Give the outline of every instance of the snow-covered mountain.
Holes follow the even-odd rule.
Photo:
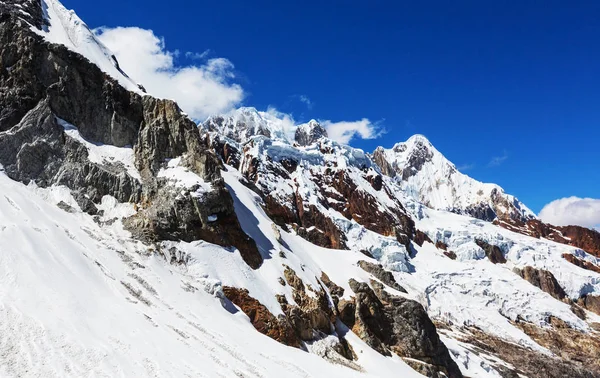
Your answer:
[[[504,219],[527,220],[536,218],[535,214],[514,196],[505,193],[503,189],[497,185],[479,182],[459,172],[454,164],[449,161],[422,135],[414,135],[405,142],[396,144],[392,149],[377,148],[373,154],[373,158],[381,168],[383,173],[396,179],[407,194],[416,200],[434,209],[443,210],[469,215],[483,220],[492,221],[497,218]]]
[[[5,0],[0,3],[0,85],[9,95],[0,97],[0,376],[63,376],[390,377],[600,377],[597,355],[600,351],[600,240],[592,230],[555,228],[535,220],[525,206],[493,185],[479,183],[459,173],[424,137],[416,136],[390,150],[378,149],[373,156],[331,140],[316,120],[300,126],[272,112],[243,108],[196,125],[173,102],[145,96],[120,72],[111,52],[95,40],[84,23],[55,0]]]

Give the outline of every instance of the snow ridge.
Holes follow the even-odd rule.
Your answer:
[[[49,25],[40,30],[32,28],[33,31],[43,36],[48,42],[63,45],[86,58],[96,65],[103,71],[115,79],[126,89],[140,94],[144,92],[140,86],[131,80],[127,74],[120,69],[119,64],[114,54],[94,36],[94,34],[84,22],[78,17],[74,11],[68,10],[57,0],[42,0],[42,5],[45,19]]]
[[[434,147],[424,135],[414,135],[405,142],[396,144],[392,149],[378,148],[373,155],[375,159],[379,157],[384,159],[384,163],[389,164],[388,175],[395,177],[404,192],[411,197],[431,208],[465,214],[489,221],[499,218],[506,217],[523,220],[536,218],[534,213],[515,197],[507,193],[499,186],[495,184],[482,183],[462,173]]]

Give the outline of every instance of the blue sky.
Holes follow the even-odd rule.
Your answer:
[[[301,121],[313,118],[337,121],[353,121],[367,118],[387,131],[381,138],[366,140],[354,139],[351,145],[371,151],[378,145],[389,147],[415,133],[425,134],[438,149],[466,173],[479,180],[498,183],[537,212],[546,204],[556,199],[571,196],[600,198],[600,2],[596,1],[402,1],[178,1],[104,0],[100,3],[80,0],[63,0],[64,5],[75,10],[90,27],[138,26],[164,38],[167,50],[181,52],[174,64],[194,64],[182,52],[207,53],[201,58],[222,57],[234,64],[235,80],[244,90],[243,104],[263,109],[273,106]]]

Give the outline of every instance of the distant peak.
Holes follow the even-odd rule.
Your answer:
[[[415,134],[408,139],[406,143],[421,143],[425,144],[432,145],[430,141],[424,135],[420,134]]]
[[[298,126],[295,133],[295,139],[297,143],[303,146],[309,145],[323,138],[327,138],[328,134],[326,130],[321,126],[319,122],[313,119],[307,123]]]

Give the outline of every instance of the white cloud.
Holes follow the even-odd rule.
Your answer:
[[[244,92],[241,86],[230,81],[236,77],[233,72],[234,66],[230,61],[224,58],[213,58],[200,65],[192,65],[181,67],[176,65],[175,59],[179,52],[166,50],[164,40],[158,37],[150,30],[141,29],[136,27],[119,27],[115,28],[101,28],[94,30],[99,40],[114,52],[122,68],[131,78],[144,86],[149,94],[162,98],[174,99],[192,118],[203,119],[210,115],[226,112],[239,105],[244,97]],[[206,54],[202,53],[196,56],[192,53],[185,53],[189,57],[199,57]]]
[[[476,164],[472,163],[468,163],[470,164],[466,164],[456,167],[458,171],[463,172],[469,171],[475,168],[476,166]]]
[[[305,104],[310,111],[313,108],[313,104],[309,97],[305,95],[300,95],[299,98],[299,100]]]
[[[297,128],[296,122],[291,114],[285,113],[278,111],[275,107],[269,106],[266,112],[271,116],[277,119],[279,123],[283,129],[288,139],[293,141],[295,136],[295,132]]]
[[[497,156],[492,158],[490,162],[488,163],[488,167],[494,167],[499,166],[503,163],[508,159],[508,155],[507,151],[503,151],[503,155],[501,156]]]
[[[539,216],[544,222],[559,226],[576,225],[592,228],[600,229],[600,199],[569,197],[556,200],[546,205],[541,211]]]
[[[364,139],[374,139],[382,135],[385,132],[377,124],[372,122],[365,118],[361,120],[352,122],[345,121],[339,122],[333,122],[328,120],[320,121],[321,124],[327,131],[329,138],[343,144],[347,144],[356,137]]]
[[[191,52],[189,51],[185,53],[186,58],[190,59],[199,60],[203,60],[205,59],[212,53],[210,49],[208,49],[201,53],[195,52]]]

